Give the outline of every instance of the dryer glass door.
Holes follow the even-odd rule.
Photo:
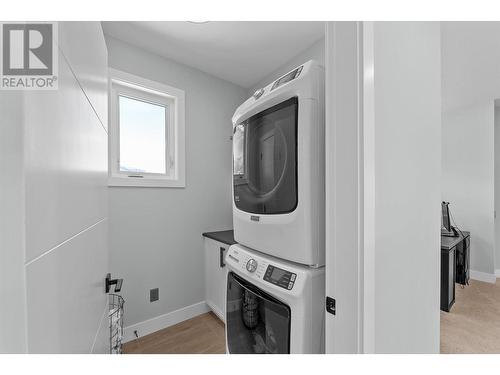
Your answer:
[[[229,271],[227,287],[227,302],[226,319],[227,341],[229,352],[236,354],[285,354],[290,352],[290,328],[291,316],[289,307],[233,273]]]
[[[233,177],[235,205],[242,211],[259,214],[281,214],[294,211],[297,205],[297,132],[298,110],[298,98],[294,97],[265,110],[251,117],[234,128],[233,137]]]

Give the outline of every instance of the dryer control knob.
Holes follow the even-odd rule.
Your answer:
[[[252,273],[256,271],[258,264],[256,260],[255,259],[251,259],[247,262],[246,267],[247,271],[251,272]]]

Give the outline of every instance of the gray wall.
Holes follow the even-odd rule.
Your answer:
[[[442,199],[451,202],[450,208],[458,226],[471,232],[471,277],[494,282],[495,233],[494,204],[494,100],[500,98],[500,22],[442,22],[441,27],[442,61],[442,101],[443,105],[442,122],[443,129],[442,148]]]
[[[235,109],[246,98],[247,90],[197,70],[160,57],[107,36],[110,67],[176,87],[186,92],[186,188],[155,188],[115,187],[109,188],[109,195],[111,268],[114,274],[124,278],[123,295],[126,300],[126,326],[147,320],[199,302],[204,300],[203,247],[202,232],[228,229],[232,228],[231,187],[231,118]],[[149,289],[160,287],[160,300],[153,303],[149,303]]]
[[[277,79],[291,70],[307,61],[313,59],[317,61],[324,66],[325,56],[325,40],[326,39],[322,38],[304,50],[299,53],[294,57],[274,71],[264,77],[256,84],[251,87],[248,91],[248,96],[251,96],[256,90],[265,86]]]
[[[0,353],[26,353],[25,306],[24,245],[24,233],[24,198],[23,147],[22,92],[0,91],[0,171],[0,206],[3,210],[0,214],[0,300],[4,302],[0,303]]]
[[[438,353],[440,332],[439,289],[440,206],[441,190],[440,184],[441,168],[441,93],[440,28],[439,23],[427,22],[374,22],[374,178],[375,272],[374,321],[375,333],[374,350],[379,353]]]
[[[494,195],[494,102],[490,100],[477,104],[462,107],[444,112],[442,118],[443,135],[442,144],[442,199],[450,202],[450,211],[459,229],[471,232],[471,277],[480,279],[484,281],[494,281],[494,254],[495,250]]]

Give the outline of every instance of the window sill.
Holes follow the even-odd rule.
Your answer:
[[[109,177],[108,180],[108,187],[142,187],[165,188],[185,188],[185,181],[180,179],[176,180],[161,179],[141,178],[119,177]]]

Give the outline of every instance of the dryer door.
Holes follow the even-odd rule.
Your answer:
[[[229,352],[233,354],[285,354],[290,353],[290,328],[291,316],[289,307],[232,272],[229,272],[227,286],[226,333]]]
[[[297,133],[298,111],[298,98],[294,97],[265,110],[251,117],[234,128],[233,141],[233,169],[234,201],[237,208],[246,212],[260,214],[281,214],[294,211],[297,206]]]

